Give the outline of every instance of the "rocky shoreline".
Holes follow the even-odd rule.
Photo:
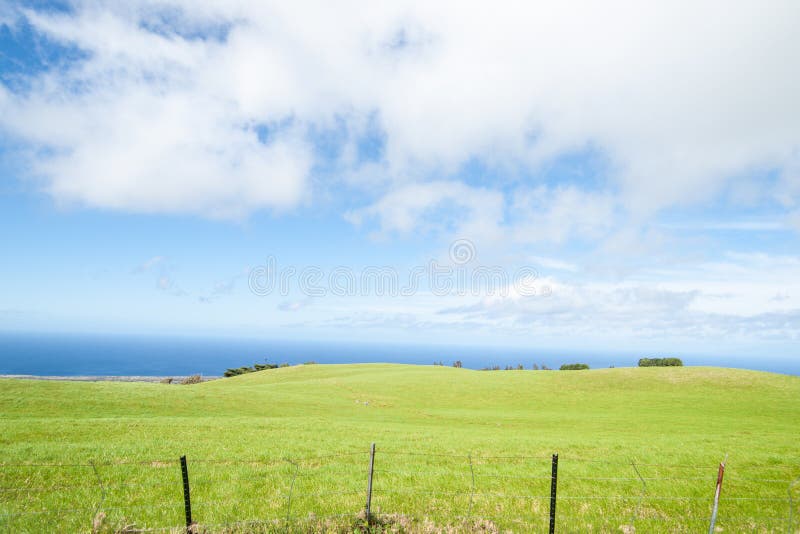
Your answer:
[[[100,381],[125,382],[145,382],[158,383],[172,378],[172,383],[179,384],[184,379],[192,375],[152,376],[90,376],[86,375],[80,376],[53,376],[31,375],[20,375],[2,374],[0,379],[15,379],[38,380],[65,381],[89,381],[93,382]],[[222,378],[218,376],[202,376],[202,381],[207,381]]]

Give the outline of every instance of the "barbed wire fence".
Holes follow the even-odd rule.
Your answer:
[[[121,459],[94,460],[76,463],[0,463],[0,529],[5,532],[279,532],[327,530],[343,524],[355,528],[400,525],[408,530],[451,526],[461,530],[537,532],[634,531],[659,532],[800,532],[800,462],[753,463],[732,461],[723,463],[653,462],[614,458],[585,458],[568,455],[495,456],[376,448],[319,455],[273,458],[186,458],[141,460]]]

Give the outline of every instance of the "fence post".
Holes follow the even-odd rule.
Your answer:
[[[367,524],[371,524],[371,499],[372,495],[373,475],[374,468],[375,448],[375,443],[372,443],[371,447],[370,456],[369,472],[367,494],[366,507],[365,511]]]
[[[557,484],[558,458],[558,453],[552,455],[551,489],[549,524],[549,533],[552,534],[555,532],[556,508]]]
[[[193,524],[192,517],[190,497],[190,491],[188,469],[185,455],[180,457],[180,462],[181,466],[183,487],[185,511],[185,515],[187,532],[191,532]]]
[[[717,516],[719,500],[725,467],[725,462],[721,462],[719,466],[715,492],[713,505],[711,519],[709,529],[709,534],[713,534],[714,532],[715,524]]]

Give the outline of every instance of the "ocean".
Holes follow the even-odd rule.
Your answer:
[[[228,368],[266,362],[297,364],[312,361],[319,363],[356,363],[379,362],[417,364],[430,364],[440,361],[447,365],[459,359],[466,368],[478,369],[495,365],[501,366],[523,364],[527,370],[535,364],[557,369],[563,363],[579,362],[588,363],[592,368],[635,366],[640,357],[676,356],[682,358],[685,365],[708,365],[743,368],[800,375],[800,362],[792,358],[777,359],[718,355],[712,356],[677,354],[646,354],[630,352],[578,351],[550,350],[539,348],[422,345],[357,342],[352,343],[249,339],[245,338],[64,334],[0,333],[0,374],[57,375],[71,376],[98,375],[181,376],[197,373],[208,376],[219,376]]]

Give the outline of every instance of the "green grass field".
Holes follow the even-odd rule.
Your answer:
[[[396,521],[412,521],[412,530],[431,531],[448,524],[461,531],[481,522],[491,531],[538,532],[547,529],[552,452],[559,452],[557,532],[706,532],[719,462],[728,457],[718,521],[719,532],[800,532],[800,483],[790,486],[800,475],[800,377],[718,368],[625,368],[584,371],[475,371],[438,366],[370,365],[311,365],[271,370],[189,386],[136,383],[97,383],[0,380],[2,458],[0,528],[12,532],[91,532],[95,513],[103,510],[107,527],[178,527],[184,522],[179,455],[188,456],[195,521],[216,532],[237,521],[259,521],[263,530],[347,530],[364,506],[370,443],[377,443],[372,512],[397,515]],[[240,525],[240,531],[255,530],[255,523]]]

